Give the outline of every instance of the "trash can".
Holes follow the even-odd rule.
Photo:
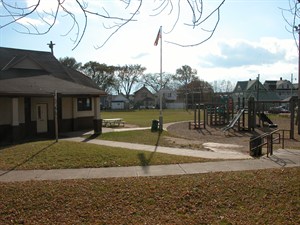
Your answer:
[[[254,157],[258,157],[262,155],[262,145],[261,147],[262,142],[262,138],[259,136],[253,136],[251,137],[250,138],[250,156]]]
[[[157,120],[152,120],[152,124],[151,129],[152,132],[157,131],[158,131],[158,127],[159,121]]]

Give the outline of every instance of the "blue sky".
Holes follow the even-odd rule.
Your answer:
[[[185,44],[192,44],[206,37],[207,33],[198,28],[188,30],[183,24],[190,21],[191,17],[187,8],[182,7],[181,18],[172,32],[168,34],[163,33],[163,72],[175,73],[176,69],[184,65],[188,65],[197,70],[199,78],[209,82],[217,80],[229,80],[234,83],[239,80],[255,79],[259,73],[262,81],[282,78],[290,80],[292,73],[297,79],[298,53],[292,34],[285,30],[286,24],[282,16],[281,8],[289,8],[288,0],[226,0],[221,9],[221,17],[219,25],[213,37],[208,41],[196,47],[181,47],[164,42],[167,41],[174,41]],[[64,37],[73,23],[65,17],[59,16],[56,24],[47,35],[34,35],[22,34],[14,30],[23,31],[22,27],[15,25],[7,26],[0,30],[0,46],[45,51],[50,51],[47,45],[50,41],[55,42],[54,53],[57,58],[68,56],[73,57],[80,62],[96,61],[110,65],[140,64],[147,68],[146,73],[158,73],[160,69],[159,56],[159,46],[154,46],[154,41],[160,26],[162,26],[165,33],[171,29],[174,21],[176,10],[170,15],[166,12],[157,17],[149,16],[154,14],[153,8],[157,7],[160,1],[144,0],[144,5],[136,21],[130,23],[124,27],[101,48],[97,50],[95,48],[103,43],[110,33],[102,25],[110,26],[114,24],[105,22],[95,17],[90,18],[86,33],[78,47],[72,51],[74,45],[72,41],[76,36],[74,30]],[[123,15],[128,16],[136,6],[137,2],[125,10],[121,1],[113,0],[98,1],[94,0],[88,0],[88,7],[100,11],[104,7],[113,15]],[[206,14],[222,0],[205,0],[204,8]],[[35,0],[18,0],[16,4],[31,4]],[[69,7],[75,13],[80,12],[67,0]],[[44,9],[51,9],[50,1],[45,1]],[[38,22],[37,26],[41,31],[47,27]],[[77,14],[79,23],[82,21],[82,14]],[[37,22],[37,17],[32,17],[31,23]],[[2,18],[0,24],[2,25],[7,21]],[[3,14],[4,10],[0,5],[0,13]],[[205,28],[210,28],[212,24],[208,23]],[[295,78],[292,82],[299,82]]]

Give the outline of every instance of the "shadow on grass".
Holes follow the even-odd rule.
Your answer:
[[[97,138],[102,135],[100,133],[96,133],[94,134],[93,134],[85,138],[82,142],[89,142],[87,141],[92,140]]]
[[[161,135],[161,133],[164,131],[158,131],[158,135],[157,140],[156,142],[154,151],[148,156],[150,157],[146,157],[145,154],[146,153],[140,153],[139,152],[138,157],[140,161],[141,165],[147,174],[148,168],[148,167],[157,150],[159,143]]]
[[[43,148],[37,152],[35,153],[31,156],[23,161],[12,168],[6,171],[5,172],[0,174],[0,176],[2,176],[16,169],[26,163],[30,161],[38,155],[49,148],[50,147],[56,143],[55,140],[54,142]]]

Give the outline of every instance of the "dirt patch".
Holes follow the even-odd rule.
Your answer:
[[[188,122],[184,122],[182,123],[178,123],[168,126],[167,130],[172,137],[168,137],[168,141],[175,145],[182,147],[186,147],[194,149],[204,150],[221,151],[236,151],[245,153],[249,153],[249,141],[252,136],[257,135],[275,130],[267,127],[260,127],[256,128],[254,132],[239,131],[236,129],[232,129],[224,133],[221,129],[225,126],[215,126],[217,127],[206,126],[206,129],[193,129],[189,130]],[[294,139],[289,139],[289,133],[287,130],[285,133],[285,139],[284,144],[285,148],[300,149],[300,135],[297,134],[297,126],[295,126]],[[274,123],[278,124],[278,129],[284,129],[289,130],[290,126],[289,117],[281,117],[279,116],[273,119]],[[282,143],[274,145],[274,149],[281,148]]]
[[[230,131],[225,133],[221,131],[221,127],[214,127],[206,126],[206,129],[193,129],[189,130],[188,126],[188,122],[184,122],[182,123],[177,123],[169,126],[167,130],[174,137],[169,137],[168,140],[174,144],[178,144],[182,147],[189,147],[193,149],[206,150],[211,150],[215,151],[218,149],[225,151],[232,151],[247,152],[249,147],[248,147],[250,136],[251,138],[252,134],[244,132],[240,132]],[[223,147],[227,144],[234,144],[239,146],[238,150],[234,148]],[[218,147],[211,148],[211,144],[206,143],[217,143]]]

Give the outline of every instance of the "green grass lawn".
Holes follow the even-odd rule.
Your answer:
[[[159,110],[149,109],[150,110],[146,110],[124,111],[102,111],[100,116],[104,119],[113,118],[123,118],[125,122],[129,124],[133,124],[142,127],[150,127],[153,119],[159,120]],[[171,110],[165,109],[167,110],[163,110],[163,122],[166,123],[192,120],[194,117],[194,112],[191,110],[188,111],[184,110]]]
[[[149,129],[146,130],[135,130],[131,131],[115,132],[104,133],[97,137],[100,139],[105,140],[109,140],[122,142],[137,143],[151,145],[157,146],[155,145],[164,146],[170,146],[168,142],[163,138],[169,135],[167,131],[159,132],[153,132]]]
[[[53,141],[38,141],[7,147],[3,147],[0,151],[0,169],[4,170],[21,169],[47,169],[70,168],[87,168],[92,167],[96,168],[101,167],[107,167],[148,165],[167,164],[210,161],[210,160],[198,158],[177,156],[153,152],[149,152],[133,150],[129,150],[86,143],[77,143],[66,141],[60,141],[56,143]]]

